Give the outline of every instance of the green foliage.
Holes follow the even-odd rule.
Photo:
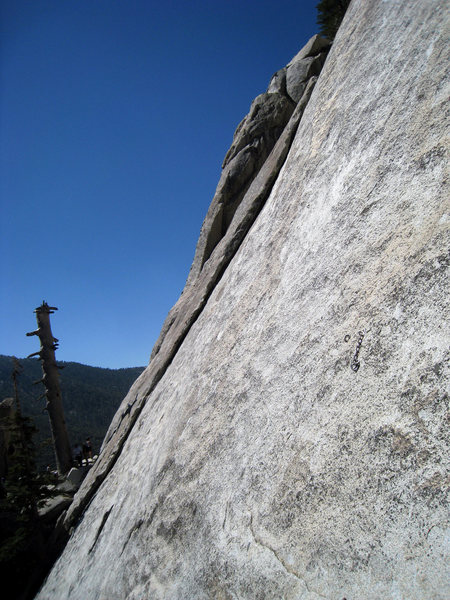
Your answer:
[[[2,484],[3,497],[0,501],[0,563],[13,561],[34,543],[38,527],[38,509],[44,505],[47,500],[56,494],[50,485],[52,482],[46,473],[38,473],[36,468],[33,436],[37,431],[30,418],[22,416],[16,411],[8,423],[2,423],[3,427],[8,428],[11,436],[9,445],[11,450],[8,457],[8,471],[5,480]]]
[[[132,384],[143,371],[143,367],[114,370],[87,366],[77,363],[57,362],[64,367],[60,373],[60,383],[66,423],[71,443],[82,442],[90,436],[95,454],[98,450],[108,427],[116,411]],[[20,359],[23,368],[18,383],[23,412],[31,416],[38,430],[35,440],[37,449],[36,459],[39,470],[45,469],[48,464],[53,468],[55,463],[53,447],[49,441],[51,434],[48,416],[45,410],[45,399],[38,400],[39,395],[43,392],[43,385],[32,385],[42,377],[41,362],[35,359]],[[11,380],[12,357],[0,355],[0,399],[13,396]]]
[[[317,5],[318,14],[317,19],[317,23],[320,28],[320,33],[325,37],[331,41],[333,40],[341,23],[347,9],[350,3],[350,0],[321,0]]]
[[[30,417],[20,416],[16,411],[10,425],[12,450],[9,459],[9,464],[6,482],[7,499],[12,509],[16,510],[21,519],[29,520],[35,514],[35,508],[40,508],[45,502],[49,495],[45,487],[49,482],[47,474],[38,474],[36,467],[35,456],[36,451],[33,438],[37,430]]]
[[[33,597],[38,583],[42,578],[44,566],[49,562],[44,539],[43,528],[37,511],[50,498],[57,494],[46,473],[39,474],[36,469],[33,437],[36,429],[30,418],[21,416],[20,411],[15,411],[13,417],[7,418],[1,424],[4,430],[8,430],[9,438],[8,469],[1,488],[2,494],[0,501],[0,577],[4,588],[9,590],[9,598],[20,600]]]

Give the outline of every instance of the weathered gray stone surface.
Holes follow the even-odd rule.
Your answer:
[[[286,68],[283,68],[275,73],[272,77],[267,90],[268,93],[272,93],[277,92],[287,96],[286,85]]]
[[[361,599],[444,600],[450,596],[446,534],[448,523],[448,261],[449,215],[447,118],[448,12],[442,0],[352,2],[298,127],[292,147],[272,187],[260,171],[238,207],[227,231],[244,223],[265,184],[270,194],[243,240],[221,238],[198,277],[207,278],[188,302],[198,302],[198,314],[182,333],[182,314],[177,312],[157,355],[130,391],[111,428],[111,438],[68,512],[77,517],[98,477],[100,485],[39,596],[39,600],[206,599]],[[173,344],[171,363],[164,365],[165,344]],[[200,303],[200,288],[214,280],[213,286]],[[281,137],[263,168],[269,169]],[[219,264],[229,250],[230,262]],[[170,337],[174,326],[181,337]]]
[[[331,45],[330,41],[316,33],[307,43],[294,57],[287,65],[288,69],[292,65],[306,58],[311,56],[315,56],[323,52],[328,51]]]
[[[214,196],[202,226],[194,258],[187,281],[187,288],[194,284],[209,256],[225,234],[239,205],[251,183],[263,165],[286,126],[296,106],[301,100],[309,80],[319,74],[326,57],[325,52],[316,57],[310,55],[330,46],[329,42],[317,35],[312,37],[300,52],[291,62],[292,66],[289,77],[289,84],[292,96],[287,93],[286,84],[286,67],[276,72],[271,80],[266,93],[259,95],[252,103],[249,112],[238,126],[233,137],[233,142],[225,157],[222,166],[223,170]],[[152,359],[158,350],[162,339],[161,335],[153,350]],[[166,333],[171,314],[162,329],[162,337]]]
[[[153,354],[153,358],[145,372],[145,377],[138,378],[115,416],[107,433],[100,457],[88,473],[85,483],[76,497],[67,515],[66,523],[69,528],[77,518],[110,469],[121,451],[122,446],[148,398],[172,360],[190,328],[205,305],[212,291],[239,247],[268,197],[288,153],[292,141],[317,79],[311,78],[302,100],[298,105],[278,142],[250,187],[237,211],[227,232],[217,245],[198,277],[195,285],[187,285],[182,295],[170,312]]]
[[[44,522],[52,521],[56,522],[57,518],[69,507],[72,501],[72,497],[67,495],[59,495],[55,497],[50,499],[49,499],[43,507],[39,511],[39,515]]]
[[[287,68],[286,81],[286,87],[287,93],[295,102],[299,101],[303,93],[309,78],[313,76],[319,75],[326,58],[326,53],[322,53],[314,57],[308,57],[293,63]]]
[[[240,124],[237,129],[231,146],[224,160],[222,174],[212,203],[203,224],[196,250],[196,254],[188,280],[188,285],[192,285],[206,261],[226,231],[251,182],[257,174],[288,122],[296,105],[286,97],[278,93],[265,93],[257,97],[253,102],[249,113]]]
[[[304,91],[307,82],[310,77],[319,75],[324,63],[329,49],[331,45],[329,41],[319,35],[314,35],[308,42],[287,65],[285,71],[285,93],[295,102],[299,101]],[[276,85],[276,79],[273,85]]]
[[[80,468],[77,468],[73,467],[69,472],[66,477],[67,480],[73,485],[78,487],[80,485],[83,478],[85,474],[84,469]]]

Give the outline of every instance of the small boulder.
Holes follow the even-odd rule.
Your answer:
[[[77,487],[81,484],[81,482],[84,477],[84,473],[82,469],[76,468],[72,468],[67,475],[66,478],[71,484]]]
[[[327,52],[331,46],[331,42],[318,34],[315,34],[307,43],[294,57],[288,64],[287,67],[305,58],[316,55],[322,52]]]
[[[286,83],[287,92],[290,98],[297,103],[301,98],[306,86],[308,79],[313,76],[319,75],[325,61],[326,53],[321,53],[321,54],[304,58],[291,63],[287,68]]]
[[[59,495],[55,497],[48,500],[45,504],[39,511],[39,515],[41,519],[45,522],[55,522],[62,513],[69,507],[72,502],[73,498],[69,496],[65,495]]]

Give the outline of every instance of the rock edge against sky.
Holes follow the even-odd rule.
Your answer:
[[[149,366],[132,387],[112,423],[100,459],[81,488],[65,522],[75,530],[39,595],[39,600],[83,599],[286,598],[443,599],[449,596],[446,541],[448,474],[448,176],[446,124],[448,45],[445,30],[449,12],[441,0],[403,2],[353,1],[323,68],[306,105],[300,100],[271,151],[240,201],[225,231],[179,300],[188,308],[176,314]],[[185,319],[185,332],[174,341],[172,328]],[[226,236],[248,229],[235,246]]]

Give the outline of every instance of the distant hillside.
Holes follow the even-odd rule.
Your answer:
[[[135,380],[145,367],[124,368],[115,370],[88,366],[73,362],[58,361],[58,364],[64,367],[60,372],[61,389],[67,426],[71,443],[82,442],[87,436],[91,437],[94,451],[98,451],[109,424],[121,401]],[[36,436],[35,441],[38,448],[38,464],[42,467],[48,465],[55,466],[52,444],[46,443],[51,437],[49,421],[45,408],[45,399],[37,400],[44,390],[43,384],[32,385],[34,381],[42,378],[41,362],[36,359],[20,359],[23,369],[19,382],[19,395],[24,415],[32,417],[39,432]],[[11,375],[13,365],[11,356],[0,355],[0,401],[7,397],[13,397],[14,393]]]

